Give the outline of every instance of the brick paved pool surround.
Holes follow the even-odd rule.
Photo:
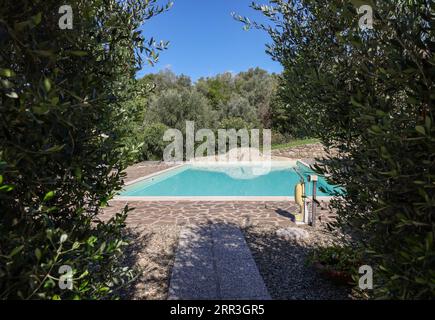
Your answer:
[[[135,226],[186,225],[196,225],[214,223],[229,223],[245,227],[251,225],[270,225],[282,227],[289,226],[294,226],[294,216],[300,212],[300,208],[296,203],[289,201],[174,201],[117,201],[111,200],[108,207],[104,208],[102,218],[107,219],[123,209],[126,204],[135,210],[130,211],[127,218],[127,225],[134,227]],[[324,221],[329,221],[331,214],[327,207],[326,200],[317,211],[318,215]]]
[[[293,196],[116,196],[112,201],[121,201],[125,202],[138,201],[211,201],[259,201],[261,202],[266,201],[270,201],[274,202],[279,201],[289,201],[294,202],[295,200]],[[182,163],[166,164],[169,166],[174,165],[170,167],[126,182],[124,186],[130,186],[134,184],[160,175],[180,168],[186,165],[192,164],[195,165],[195,162],[191,163]],[[295,165],[298,161],[308,167],[310,166],[301,160],[290,160],[286,161],[280,160],[278,161],[273,161],[273,163]],[[323,196],[319,196],[316,198],[320,201],[330,201],[333,197]],[[221,163],[206,163],[209,165],[218,165]]]
[[[270,225],[279,227],[294,226],[294,215],[300,212],[300,208],[294,201],[293,197],[182,197],[126,197],[118,196],[109,202],[109,206],[103,209],[102,219],[108,219],[118,212],[122,211],[126,204],[135,210],[129,212],[126,223],[131,227],[145,226],[184,225],[197,225],[213,223],[229,223],[245,227],[251,225]],[[178,168],[182,165],[172,165],[161,163],[140,163],[127,169],[126,186],[149,178]],[[327,207],[330,197],[317,198],[322,204],[317,212],[322,221],[328,221],[331,214]]]

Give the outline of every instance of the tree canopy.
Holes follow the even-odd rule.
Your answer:
[[[230,73],[219,74],[213,77],[201,78],[194,84],[188,76],[182,75],[176,75],[170,70],[164,70],[156,74],[149,74],[139,80],[139,84],[145,84],[153,88],[147,100],[138,101],[143,119],[142,127],[161,128],[165,127],[178,129],[184,131],[186,121],[195,121],[196,129],[207,128],[214,130],[227,127],[230,123],[237,124],[238,129],[245,128],[270,128],[272,124],[271,116],[277,84],[277,76],[259,68],[255,68],[234,75]],[[164,145],[153,136],[148,138],[145,134],[143,138],[145,142],[143,149],[143,157],[138,159],[162,159]],[[146,151],[145,146],[151,149]]]

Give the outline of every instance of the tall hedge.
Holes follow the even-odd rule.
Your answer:
[[[356,239],[364,245],[364,253],[374,270],[374,284],[373,297],[400,299],[426,299],[435,297],[435,127],[434,123],[435,77],[435,2],[428,0],[390,0],[368,1],[310,0],[290,1],[273,0],[267,5],[253,5],[254,9],[261,11],[272,20],[271,26],[255,25],[271,34],[272,40],[268,50],[273,57],[282,63],[285,69],[281,79],[281,95],[285,109],[280,111],[288,114],[290,118],[302,114],[306,120],[305,128],[321,139],[327,148],[334,147],[340,151],[339,155],[321,162],[316,168],[321,174],[328,174],[330,182],[343,186],[346,191],[344,197],[337,197],[332,204],[338,214],[337,227],[349,228]],[[361,28],[358,22],[362,16],[356,10],[362,5],[371,5],[374,13],[374,29]],[[241,18],[247,24],[251,21]],[[290,132],[292,123],[288,123]]]
[[[131,278],[131,270],[123,265],[122,250],[125,244],[122,235],[127,208],[105,223],[99,219],[100,210],[121,186],[122,152],[120,131],[116,128],[126,118],[122,109],[125,92],[131,85],[136,70],[145,55],[150,59],[156,58],[153,40],[145,42],[137,28],[146,20],[165,9],[155,5],[155,1],[79,0],[68,1],[73,11],[73,29],[59,28],[59,20],[65,12],[59,13],[60,2],[53,0],[17,1],[3,1],[0,10],[0,299],[18,298],[27,299],[92,298],[113,297],[116,289]],[[71,266],[73,273],[73,286],[71,290],[60,288],[59,281],[65,284],[65,269],[60,266]]]

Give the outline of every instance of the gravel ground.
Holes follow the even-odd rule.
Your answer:
[[[340,287],[335,285],[322,277],[311,267],[306,264],[306,258],[310,250],[318,246],[326,246],[334,243],[336,238],[319,229],[313,230],[309,227],[301,227],[308,231],[310,235],[307,239],[296,241],[284,240],[276,235],[276,227],[253,226],[243,230],[247,242],[271,296],[275,300],[334,300],[351,299],[350,290],[345,287]]]
[[[163,300],[167,298],[170,276],[175,256],[175,251],[177,247],[180,227],[169,225],[167,226],[146,227],[131,229],[128,235],[132,243],[127,253],[127,260],[130,266],[139,269],[139,275],[135,282],[129,286],[130,289],[122,295],[122,299],[149,300]]]

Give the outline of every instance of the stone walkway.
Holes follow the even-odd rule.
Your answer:
[[[294,215],[300,212],[299,207],[294,202],[286,201],[260,202],[262,201],[220,201],[129,201],[128,206],[135,209],[129,213],[126,221],[129,225],[133,226],[190,225],[194,225],[206,223],[229,223],[241,226],[259,225],[270,225],[284,227],[293,226]],[[101,217],[105,219],[112,217],[115,213],[120,212],[127,203],[123,201],[111,201],[110,206],[104,209],[104,213]],[[318,214],[323,222],[328,220],[331,214],[327,208],[327,203],[323,202],[321,208],[318,208]]]
[[[181,232],[169,289],[169,299],[176,300],[200,300],[223,299],[263,300],[270,300],[271,298],[260,274],[242,233],[237,226],[225,224],[209,224],[195,227],[184,227]]]

